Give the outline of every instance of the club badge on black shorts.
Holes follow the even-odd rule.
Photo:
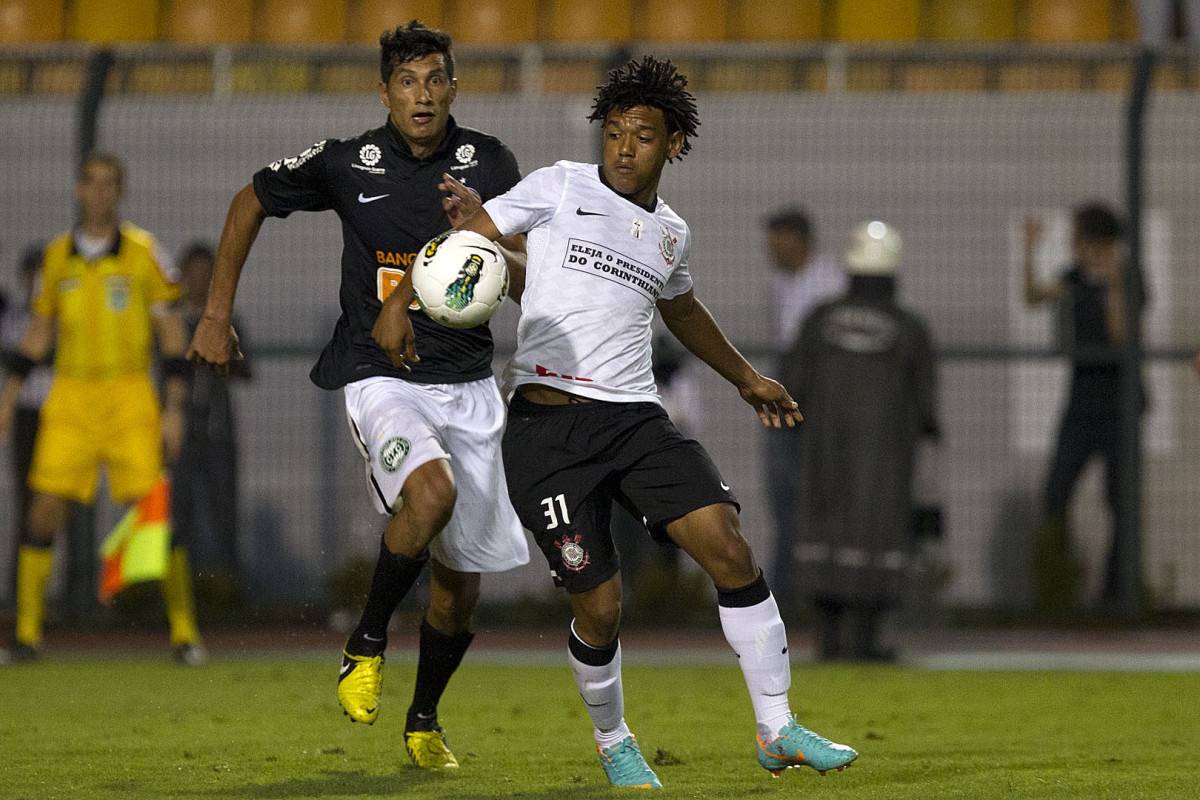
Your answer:
[[[580,543],[582,535],[565,535],[560,539],[556,540],[554,544],[559,550],[563,566],[568,570],[576,572],[580,571],[590,563],[590,556]]]

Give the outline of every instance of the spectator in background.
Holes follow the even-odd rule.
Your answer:
[[[17,545],[20,539],[20,530],[27,515],[32,494],[27,482],[38,426],[39,411],[48,393],[52,379],[52,368],[46,363],[39,363],[32,368],[16,399],[10,444],[11,450],[14,497],[12,518],[14,547],[12,563],[10,596],[15,597]],[[16,351],[20,341],[32,319],[31,304],[38,274],[41,268],[43,244],[28,246],[19,261],[21,296],[19,302],[10,303],[0,316],[0,348],[7,364]]]
[[[190,365],[182,358],[187,341],[173,305],[179,294],[154,236],[116,216],[125,181],[122,161],[106,153],[91,153],[80,166],[75,191],[80,211],[78,226],[53,240],[45,251],[31,321],[8,365],[9,377],[0,393],[0,441],[6,440],[14,418],[17,397],[26,379],[56,343],[53,384],[41,413],[29,483],[33,493],[18,555],[16,640],[6,657],[14,662],[37,659],[42,639],[46,587],[52,571],[54,537],[65,526],[71,501],[89,504],[94,500],[101,465],[105,466],[111,495],[116,503],[133,503],[148,493],[161,475],[164,461],[174,462],[182,437],[185,378]],[[205,657],[195,620],[186,550],[174,548],[162,586],[175,655],[182,663],[199,664]],[[153,339],[163,362],[166,403],[161,412],[150,374]]]
[[[848,281],[845,272],[833,257],[814,254],[815,237],[812,223],[804,211],[794,207],[778,209],[765,221],[766,246],[773,270],[770,281],[772,329],[780,356],[793,346],[806,318],[818,304],[841,295],[846,291]],[[766,429],[764,472],[776,532],[772,580],[781,607],[789,609],[796,594],[793,552],[801,522],[800,509],[802,501],[801,489],[805,472],[803,447],[806,425]]]
[[[188,376],[185,409],[185,431],[179,459],[173,470],[172,507],[175,541],[188,547],[198,574],[223,595],[234,596],[239,591],[237,450],[234,415],[228,383],[215,372],[206,368],[193,366]],[[215,258],[215,249],[207,243],[195,242],[184,249],[179,260],[183,296],[178,308],[189,339],[203,315]],[[244,358],[230,364],[229,377],[243,380],[251,377],[250,362]]]
[[[805,323],[795,347],[785,356],[783,382],[804,409],[809,466],[804,491],[805,516],[796,550],[799,584],[819,612],[819,655],[822,659],[889,660],[895,655],[878,644],[879,622],[883,613],[899,604],[915,549],[913,486],[918,445],[923,438],[937,438],[936,367],[930,338],[922,319],[897,304],[895,275],[902,241],[892,227],[875,220],[857,227],[846,261],[851,283],[843,298],[818,306]]]
[[[1034,258],[1042,233],[1042,222],[1032,218],[1025,220],[1024,262],[1023,267],[1025,301],[1030,307],[1059,303],[1065,350],[1073,366],[1070,387],[1045,488],[1044,519],[1034,536],[1032,566],[1037,610],[1054,616],[1070,612],[1075,606],[1083,570],[1072,550],[1067,509],[1075,484],[1092,456],[1099,455],[1106,465],[1106,497],[1114,521],[1101,595],[1102,607],[1120,599],[1119,557],[1122,552],[1120,512],[1122,474],[1121,449],[1121,386],[1120,347],[1126,338],[1126,303],[1144,304],[1145,293],[1138,279],[1138,298],[1126,298],[1125,274],[1126,264],[1121,244],[1122,224],[1110,206],[1095,202],[1079,207],[1074,213],[1072,237],[1072,263],[1050,284],[1042,284],[1036,275]]]

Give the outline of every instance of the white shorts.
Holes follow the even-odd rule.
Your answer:
[[[345,392],[348,421],[355,441],[365,459],[367,479],[375,506],[382,513],[393,514],[401,503],[400,492],[406,479],[417,467],[439,458],[449,461],[458,492],[451,520],[429,546],[431,557],[443,565],[460,572],[500,572],[528,563],[529,555],[525,533],[509,500],[500,448],[506,412],[494,378],[456,384],[419,384],[389,377],[372,377],[346,385]]]

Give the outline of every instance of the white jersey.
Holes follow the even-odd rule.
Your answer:
[[[657,301],[686,293],[693,284],[687,268],[691,236],[686,223],[658,198],[652,212],[623,197],[602,181],[598,165],[562,161],[532,173],[507,192],[483,205],[502,235],[528,233],[528,260],[515,355],[503,374],[504,392],[507,397],[521,384],[538,383],[590,398],[618,402],[660,402],[651,369],[651,326]]]

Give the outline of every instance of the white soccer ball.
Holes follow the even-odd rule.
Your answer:
[[[412,283],[417,301],[426,315],[438,323],[451,328],[471,328],[487,322],[506,297],[509,289],[509,279],[506,261],[498,247],[484,236],[471,231],[449,231],[430,240],[419,253],[412,270]]]

